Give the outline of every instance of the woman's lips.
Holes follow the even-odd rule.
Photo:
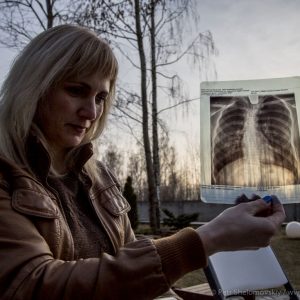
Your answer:
[[[73,124],[69,124],[70,127],[78,133],[80,134],[85,133],[85,132],[87,129],[86,127],[79,125]]]

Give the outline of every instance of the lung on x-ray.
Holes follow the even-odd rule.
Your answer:
[[[299,175],[300,148],[299,125],[298,115],[300,96],[300,78],[294,77],[292,78],[220,82],[205,82],[201,84],[201,114],[200,118],[201,132],[201,199],[207,202],[224,203],[233,203],[237,196],[243,193],[249,196],[256,194],[263,196],[267,194],[277,194],[284,203],[298,202],[299,196],[299,186],[300,182]]]

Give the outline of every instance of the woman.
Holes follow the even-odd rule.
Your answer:
[[[210,223],[195,230],[187,228],[170,237],[156,240],[146,239],[136,241],[127,216],[129,206],[120,193],[119,184],[111,172],[94,158],[92,145],[101,134],[113,99],[118,68],[116,59],[108,45],[87,29],[69,25],[61,25],[42,33],[32,40],[17,58],[2,88],[0,115],[0,268],[0,299],[7,299],[152,299],[168,290],[175,281],[186,273],[206,265],[207,256],[219,251],[265,247],[284,218],[284,213],[281,204],[275,204],[271,214],[263,218],[255,215],[271,208],[264,201],[258,200],[251,203],[244,203],[226,211]]]

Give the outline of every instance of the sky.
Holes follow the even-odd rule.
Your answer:
[[[193,92],[192,97],[199,95],[200,85],[201,80],[218,80],[222,81],[288,77],[300,75],[300,20],[299,16],[300,6],[300,0],[198,0],[198,7],[200,18],[200,27],[202,31],[211,30],[218,53],[213,59],[217,76],[215,77],[212,72],[207,74],[204,73],[200,76],[188,76],[189,72],[186,77],[190,92]],[[198,101],[190,111],[189,115],[181,125],[174,125],[172,129],[179,132],[184,123],[184,132],[189,132],[197,142],[199,136],[200,126],[199,121],[200,109]]]
[[[283,77],[299,75],[300,67],[300,58],[299,54],[300,44],[300,36],[299,32],[300,20],[299,16],[300,6],[300,0],[199,0],[199,7],[202,25],[212,32],[219,54],[216,60],[216,68],[218,75],[218,80],[254,79],[263,78]]]
[[[203,31],[210,30],[212,34],[219,53],[214,59],[217,73],[217,80],[223,80],[252,79],[294,76],[299,75],[300,65],[300,57],[299,53],[300,45],[300,20],[299,16],[300,6],[300,0],[197,0],[200,19],[200,29]],[[0,47],[0,81],[2,81],[8,71],[11,61],[17,52]],[[188,74],[182,77],[189,81]]]
[[[200,19],[200,24],[201,31],[211,30],[218,53],[212,60],[217,76],[213,76],[213,72],[203,72],[200,77],[197,72],[190,71],[188,66],[182,67],[179,71],[191,98],[200,96],[200,80],[239,80],[296,76],[300,75],[300,20],[299,16],[300,6],[300,0],[197,0]],[[177,137],[172,139],[174,143],[187,146],[192,138],[198,144],[199,134],[199,101],[190,107],[189,114],[175,117],[175,114],[171,115],[169,126],[171,133]],[[0,48],[0,82],[2,82],[16,53],[8,49]],[[130,73],[127,66],[121,64],[120,77],[124,79]]]

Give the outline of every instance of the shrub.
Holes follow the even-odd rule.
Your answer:
[[[137,197],[134,191],[132,184],[132,179],[129,175],[124,186],[123,195],[131,206],[131,210],[128,213],[129,218],[131,223],[132,228],[135,229],[138,227],[138,220],[137,201]]]
[[[165,214],[168,217],[163,219],[163,224],[172,228],[173,229],[181,229],[189,226],[191,222],[193,222],[197,220],[199,214],[198,213],[188,214],[181,214],[176,217],[175,216],[173,213],[166,209],[162,209],[162,210]]]

